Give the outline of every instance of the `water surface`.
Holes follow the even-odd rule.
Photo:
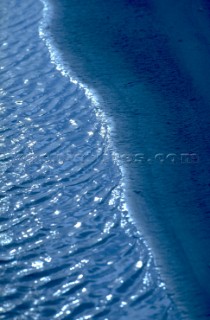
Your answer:
[[[130,218],[124,198],[122,179],[122,171],[114,155],[107,122],[100,105],[90,91],[71,76],[71,70],[61,63],[62,59],[48,34],[50,18],[48,8],[38,1],[1,1],[0,42],[1,46],[0,59],[1,87],[0,92],[1,141],[0,168],[1,179],[0,188],[0,289],[0,319],[26,320],[31,319],[112,319],[178,319],[177,312],[157,271],[152,254],[135,225]]]

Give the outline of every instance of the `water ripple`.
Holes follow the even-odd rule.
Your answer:
[[[64,76],[65,72],[52,59],[53,48],[48,51],[50,43],[44,32],[44,26],[47,27],[46,10],[46,2],[43,12],[43,4],[31,1],[3,1],[3,15],[0,25],[1,52],[0,59],[1,86],[0,91],[1,98],[0,109],[1,124],[0,185],[0,276],[1,296],[0,319],[15,319],[19,320],[32,319],[134,319],[141,314],[144,319],[153,319],[172,318],[172,305],[162,286],[149,251],[129,218],[122,201],[121,174],[118,165],[114,162],[106,124],[93,98],[82,85]],[[42,24],[42,36],[45,42],[40,39],[37,28]],[[42,16],[44,11],[46,21]]]

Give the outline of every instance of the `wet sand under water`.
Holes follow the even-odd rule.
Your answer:
[[[75,0],[70,1],[64,0],[61,5],[54,4],[56,9],[52,29],[58,47],[62,50],[64,58],[81,80],[91,85],[101,97],[104,110],[112,123],[112,136],[120,156],[126,154],[132,157],[131,161],[122,161],[126,170],[127,198],[137,224],[152,248],[162,276],[174,300],[179,307],[185,319],[208,319],[210,315],[210,271],[209,172],[209,134],[210,96],[209,92],[210,82],[210,41],[210,9],[205,1],[186,1],[178,2],[173,0],[165,1],[155,1],[119,0],[102,2],[98,0],[81,1]],[[181,154],[196,154],[192,163],[185,163],[181,159]],[[176,154],[174,163],[166,159],[167,154]],[[161,153],[164,161],[155,161],[155,155]],[[136,154],[143,154],[145,159],[135,161]]]

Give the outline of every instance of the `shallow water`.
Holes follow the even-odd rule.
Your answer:
[[[1,0],[0,41],[1,45],[0,58],[1,87],[0,85],[1,148],[0,219],[0,289],[0,319],[41,319],[165,319],[179,319],[178,315],[157,272],[151,252],[129,216],[123,194],[122,171],[114,154],[107,124],[104,116],[90,91],[64,73],[64,69],[52,58],[59,58],[58,53],[48,37],[46,16],[41,2],[13,0],[9,2]]]

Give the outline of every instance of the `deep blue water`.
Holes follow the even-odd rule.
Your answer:
[[[80,83],[71,65],[62,55],[68,47],[63,42],[63,50],[58,50],[51,34],[52,24],[50,8],[39,1],[1,0],[0,25],[0,80],[0,138],[0,247],[0,319],[26,320],[63,319],[79,320],[86,319],[171,319],[180,319],[175,305],[166,289],[155,264],[152,252],[142,236],[142,229],[135,225],[125,197],[125,167],[112,137],[110,125],[97,92]]]

